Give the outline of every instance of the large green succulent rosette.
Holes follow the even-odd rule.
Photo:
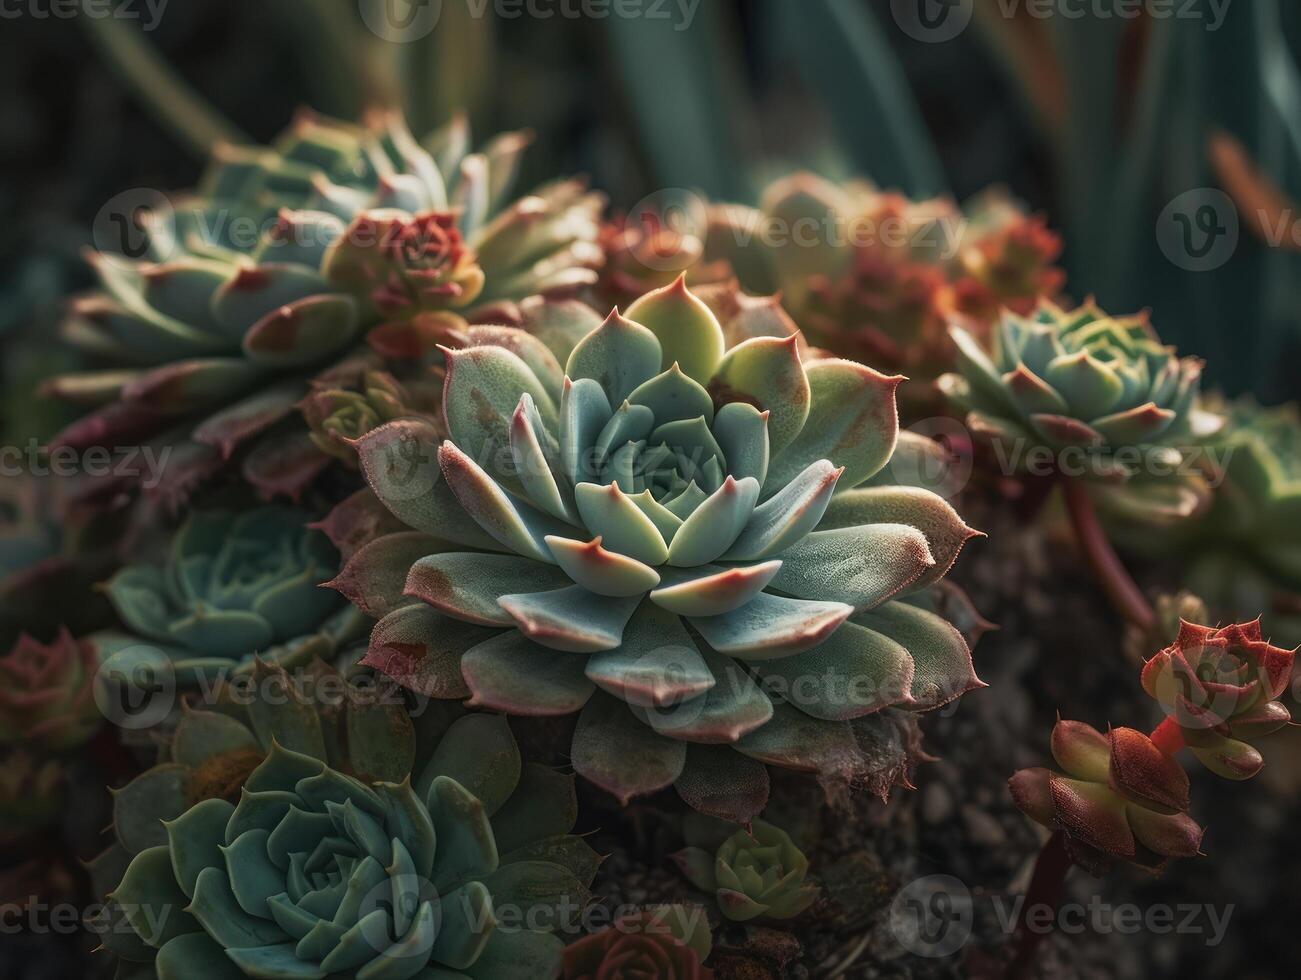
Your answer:
[[[261,670],[251,699],[227,694],[215,705],[187,712],[169,744],[166,760],[116,793],[114,847],[91,863],[92,876],[111,885],[107,912],[98,925],[106,947],[119,958],[119,976],[171,978],[386,978],[529,980],[554,972],[562,944],[550,933],[583,904],[599,859],[571,830],[577,811],[572,779],[523,761],[505,719],[436,708],[414,720],[402,704],[362,695],[350,685],[332,686],[340,698],[324,702],[315,684],[337,676],[318,665],[306,674]]]
[[[1205,506],[1209,492],[1198,465],[1200,437],[1214,428],[1218,420],[1199,409],[1201,363],[1194,358],[1179,358],[1158,340],[1146,316],[1110,317],[1093,303],[1068,311],[1046,301],[1028,318],[1006,311],[995,329],[991,353],[960,325],[950,329],[958,350],[958,372],[940,378],[941,387],[956,406],[965,412],[968,427],[993,443],[1001,465],[1008,473],[1029,472],[1085,480],[1096,501],[1111,513],[1147,523],[1170,523],[1192,516]]]
[[[256,656],[274,664],[299,665],[319,656],[329,657],[364,628],[362,615],[320,586],[337,571],[339,557],[327,537],[309,526],[310,515],[295,508],[273,505],[246,511],[195,511],[173,536],[162,564],[139,563],[123,568],[108,581],[106,591],[126,630],[104,631],[94,637],[102,659],[114,658],[114,669],[132,677],[132,658],[139,659],[140,669],[150,674],[166,668],[176,684],[184,685],[228,673],[251,671]]]
[[[944,576],[972,532],[943,499],[923,489],[865,485],[890,462],[898,434],[894,379],[847,360],[805,362],[772,301],[730,298],[726,329],[713,310],[678,281],[601,320],[581,306],[559,304],[537,315],[532,332],[490,327],[470,346],[446,352],[445,441],[425,422],[394,422],[363,437],[358,450],[368,482],[381,502],[414,531],[376,537],[354,554],[335,584],[364,610],[380,616],[366,662],[425,694],[524,716],[579,715],[571,753],[576,772],[625,800],[673,785],[693,805],[737,820],[754,816],[768,796],[767,762],[883,789],[906,774],[900,759],[916,731],[905,712],[934,708],[979,685],[963,635],[937,615],[908,602]]]
[[[1213,484],[1212,502],[1203,516],[1179,526],[1173,533],[1158,534],[1128,522],[1114,527],[1121,544],[1148,556],[1179,561],[1184,577],[1181,583],[1210,605],[1213,612],[1228,619],[1250,620],[1264,612],[1278,642],[1288,647],[1301,643],[1301,416],[1294,405],[1266,409],[1250,399],[1213,404],[1228,419],[1224,428],[1206,443],[1206,471]]]
[[[197,191],[137,217],[146,235],[144,255],[92,254],[100,288],[73,301],[63,334],[100,369],[53,378],[46,390],[89,410],[55,439],[55,445],[115,448],[149,442],[169,448],[164,485],[145,489],[181,497],[237,453],[245,477],[264,492],[294,496],[330,462],[296,420],[295,408],[319,375],[349,360],[374,327],[427,315],[456,322],[479,306],[592,282],[600,198],[577,181],[560,181],[512,201],[511,191],[528,136],[506,133],[473,153],[464,120],[455,121],[420,144],[396,115],[375,114],[356,126],[305,113],[270,148],[219,147]]]

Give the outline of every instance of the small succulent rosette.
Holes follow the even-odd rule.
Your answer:
[[[256,657],[289,667],[332,656],[364,630],[364,617],[322,586],[337,570],[339,557],[327,536],[309,526],[310,515],[294,508],[271,504],[248,511],[195,511],[173,536],[164,563],[128,565],[107,582],[106,593],[127,631],[104,631],[92,637],[105,664],[118,676],[144,678],[165,670],[168,684],[190,685],[228,673],[251,671]]]
[[[76,747],[89,739],[105,720],[94,698],[94,681],[99,662],[94,644],[77,640],[62,628],[51,643],[42,643],[26,635],[21,636],[11,651],[0,659],[0,745],[23,745],[49,752],[62,752]]]
[[[15,749],[0,753],[0,846],[8,846],[56,822],[65,805],[67,774],[63,764],[56,759],[39,759],[23,749]]]
[[[1248,623],[1215,628],[1182,621],[1176,641],[1148,660],[1141,675],[1144,690],[1161,704],[1167,715],[1179,728],[1185,743],[1202,764],[1221,777],[1246,780],[1257,774],[1265,763],[1250,743],[1287,725],[1291,719],[1290,712],[1278,699],[1287,689],[1291,680],[1295,651],[1275,647],[1263,639],[1259,619]]]
[[[676,905],[650,908],[621,919],[609,927],[569,945],[564,951],[560,980],[712,980],[714,972],[703,965],[712,951],[712,938],[707,917],[702,909]]]
[[[695,887],[714,896],[723,915],[734,922],[793,919],[808,909],[820,894],[819,886],[807,880],[808,859],[785,831],[763,820],[755,819],[748,829],[740,829],[725,840],[714,853],[698,847],[688,847],[675,855],[675,860],[684,874]]]
[[[429,383],[417,378],[405,384],[393,374],[364,361],[352,370],[324,380],[299,406],[311,431],[310,437],[317,448],[353,469],[358,467],[355,441],[368,432],[388,422],[407,417],[423,417],[436,425],[440,409],[436,392]]]
[[[508,198],[527,136],[507,133],[473,154],[464,122],[457,120],[421,146],[395,115],[374,114],[358,127],[303,113],[271,149],[219,147],[197,192],[143,216],[148,252],[144,258],[93,254],[100,289],[74,300],[63,334],[104,368],[52,378],[45,390],[88,410],[52,443],[79,449],[148,444],[157,452],[168,449],[162,486],[147,489],[182,499],[238,452],[243,476],[265,493],[294,496],[316,477],[331,459],[310,441],[294,411],[315,376],[350,356],[374,326],[429,310],[444,311],[595,282],[600,199],[575,181],[558,182],[511,203]]]
[[[801,361],[799,342],[771,302],[737,298],[727,325],[679,280],[602,320],[576,304],[555,304],[538,313],[536,329],[479,328],[470,346],[448,351],[443,417],[449,438],[418,422],[398,422],[376,429],[357,444],[367,481],[388,510],[413,530],[373,539],[353,555],[334,584],[364,611],[380,618],[365,662],[429,697],[470,699],[474,705],[530,717],[579,714],[571,755],[576,772],[625,800],[674,785],[694,805],[743,822],[763,808],[769,762],[883,790],[907,773],[912,712],[937,707],[978,686],[965,637],[943,618],[911,602],[944,576],[973,532],[940,496],[918,488],[864,485],[890,461],[898,438],[893,379],[845,360]]]
[[[1113,728],[1105,735],[1085,723],[1059,720],[1053,729],[1051,746],[1061,774],[1042,767],[1019,770],[1008,783],[1015,806],[1036,822],[1062,834],[1071,859],[1094,875],[1102,875],[1118,860],[1156,872],[1171,858],[1197,856],[1203,830],[1186,812],[1189,804],[1189,780],[1180,766],[1142,733],[1130,728]]]
[[[1146,317],[1113,318],[1091,303],[1070,312],[1045,301],[1031,317],[1006,312],[995,330],[991,354],[961,325],[950,328],[958,350],[958,372],[940,378],[940,385],[954,405],[965,412],[969,429],[993,443],[1000,464],[1009,474],[1027,472],[1085,480],[1098,503],[1111,512],[1142,524],[1172,523],[1198,513],[1207,504],[1210,492],[1200,469],[1200,441],[1224,421],[1199,408],[1201,363],[1193,358],[1178,359],[1170,348],[1161,345]]]
[[[505,719],[440,706],[414,721],[403,705],[361,698],[348,686],[342,703],[325,710],[316,683],[336,676],[319,667],[308,674],[268,673],[281,685],[270,698],[265,684],[231,696],[220,711],[191,711],[169,744],[171,757],[115,794],[115,846],[90,864],[94,878],[111,889],[100,934],[125,969],[159,977],[469,977],[478,980],[532,980],[557,971],[562,943],[552,935],[585,901],[599,858],[571,831],[578,810],[571,778],[523,761]]]

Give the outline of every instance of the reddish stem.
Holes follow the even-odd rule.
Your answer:
[[[1025,980],[1032,975],[1037,949],[1047,934],[1047,930],[1027,928],[1026,918],[1034,908],[1045,905],[1049,906],[1056,912],[1064,890],[1066,876],[1073,864],[1061,832],[1057,831],[1046,841],[1037,858],[1031,880],[1017,925],[1015,934],[1016,952],[1006,972],[1006,980]]]
[[[1152,742],[1167,756],[1172,756],[1186,745],[1181,728],[1173,717],[1167,716],[1149,736]]]
[[[1095,576],[1113,604],[1130,623],[1145,631],[1150,630],[1155,620],[1154,612],[1142,592],[1129,574],[1103,531],[1087,489],[1081,482],[1066,478],[1062,483],[1066,504],[1077,539]]]

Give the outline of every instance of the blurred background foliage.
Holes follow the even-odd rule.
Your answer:
[[[165,5],[153,31],[132,19],[8,17],[0,34],[0,74],[8,105],[0,117],[0,262],[0,331],[39,342],[7,345],[4,416],[26,432],[47,433],[56,423],[21,381],[63,357],[49,342],[63,297],[87,280],[79,257],[104,202],[128,187],[175,189],[194,183],[207,148],[219,140],[268,140],[302,104],[349,119],[375,104],[401,106],[419,133],[464,109],[479,134],[526,126],[538,135],[526,162],[525,184],[565,172],[586,172],[619,211],[661,188],[690,188],[715,199],[754,201],[765,180],[796,167],[839,178],[861,175],[916,197],[944,194],[963,199],[992,184],[1003,184],[1064,234],[1070,293],[1121,312],[1150,306],[1162,337],[1206,358],[1211,382],[1273,402],[1294,397],[1301,342],[1301,251],[1290,232],[1301,191],[1301,85],[1295,60],[1301,8],[1279,0],[1011,0],[643,0],[656,17],[532,17],[515,2],[443,0],[435,29],[411,43],[392,43],[371,32],[353,0],[270,0],[257,4],[189,0]],[[1224,191],[1235,205],[1240,237],[1228,260],[1205,272],[1163,254],[1157,232],[1172,203],[1192,191],[1191,235],[1208,190]],[[948,41],[920,40],[900,27],[900,11],[920,3],[969,25]],[[534,9],[583,10],[582,3],[539,2]]]

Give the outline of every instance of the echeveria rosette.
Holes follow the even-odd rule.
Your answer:
[[[82,744],[92,736],[104,719],[94,699],[94,679],[99,662],[93,643],[76,640],[66,629],[61,629],[52,642],[45,645],[24,633],[6,656],[0,658],[0,745],[20,744],[54,752],[64,751]]]
[[[808,859],[785,831],[763,820],[754,820],[749,829],[738,830],[712,854],[698,847],[689,847],[675,855],[675,861],[694,886],[714,895],[725,918],[743,922],[761,919],[780,920],[795,918],[809,908],[819,895],[818,885],[806,881],[809,864]]]
[[[560,980],[712,980],[714,972],[702,965],[708,958],[712,949],[712,938],[707,919],[701,910],[682,906],[659,906],[624,917],[607,928],[569,945],[563,953]]]
[[[556,309],[540,334],[554,344],[570,333],[554,319],[585,324],[562,364],[539,335],[498,327],[478,345],[448,351],[443,413],[449,439],[418,422],[395,422],[363,437],[358,448],[368,482],[380,501],[416,531],[377,538],[356,552],[335,584],[365,611],[380,616],[366,662],[430,697],[471,698],[474,705],[521,715],[580,715],[571,754],[577,772],[625,800],[673,785],[695,805],[744,820],[763,807],[769,762],[884,789],[903,773],[873,770],[903,736],[889,708],[931,709],[979,686],[964,637],[941,617],[898,599],[940,580],[973,533],[943,499],[920,488],[860,487],[889,461],[898,438],[893,379],[847,360],[800,361],[797,336],[752,336],[728,349],[718,318],[680,280],[595,323],[573,310]],[[749,307],[769,323],[766,306]]]
[[[115,447],[156,440],[172,449],[161,494],[183,497],[239,451],[244,476],[265,493],[295,496],[329,463],[293,416],[312,379],[349,355],[368,333],[386,319],[463,307],[471,301],[505,300],[595,281],[597,215],[602,202],[576,182],[562,182],[507,204],[525,137],[508,133],[472,154],[463,122],[453,123],[421,146],[397,116],[377,113],[357,127],[305,114],[269,149],[220,147],[198,191],[165,214],[146,217],[150,252],[145,261],[99,253],[92,258],[101,289],[75,300],[63,334],[102,363],[105,369],[54,378],[46,389],[92,411],[58,436],[54,445]]]
[[[1273,646],[1262,638],[1260,620],[1217,628],[1182,622],[1175,642],[1152,657],[1141,672],[1144,690],[1161,704],[1170,722],[1178,726],[1183,741],[1206,767],[1222,777],[1240,780],[1256,776],[1265,762],[1250,742],[1287,726],[1292,718],[1287,708],[1277,700],[1289,688],[1296,651]]]
[[[1062,774],[1043,768],[1020,769],[1008,782],[1012,797],[1019,810],[1040,824],[1063,835],[1070,858],[1094,875],[1101,875],[1119,859],[1150,870],[1160,870],[1170,858],[1197,856],[1203,831],[1188,815],[1189,780],[1178,764],[1142,733],[1130,728],[1113,728],[1105,735],[1083,722],[1059,720],[1053,729],[1051,747]]]
[[[238,787],[235,799],[211,797],[149,824],[158,841],[135,852],[110,897],[112,912],[131,928],[106,930],[106,942],[122,959],[149,967],[160,980],[183,977],[325,978],[464,977],[486,980],[530,980],[556,971],[562,944],[550,934],[563,908],[581,906],[598,860],[582,841],[569,833],[577,812],[571,779],[522,762],[505,719],[484,715],[464,716],[418,739],[410,718],[400,711],[385,725],[366,728],[372,756],[388,750],[387,768],[409,766],[403,776],[377,780],[342,773],[327,761],[327,742],[302,721],[283,729],[305,740],[291,750],[276,735],[265,758]],[[417,742],[433,749],[424,762],[416,755]],[[128,815],[143,827],[148,808]]]
[[[438,407],[434,395],[427,391],[430,386],[417,379],[407,386],[390,372],[365,368],[351,378],[339,378],[314,390],[299,406],[311,431],[311,439],[319,449],[353,468],[358,466],[354,442],[368,432],[388,422],[405,417],[422,416],[437,424]]]
[[[1068,477],[1086,480],[1097,502],[1109,511],[1152,524],[1188,518],[1206,504],[1208,492],[1204,479],[1185,457],[1219,420],[1199,409],[1201,361],[1180,357],[1160,343],[1146,317],[1111,318],[1093,303],[1068,311],[1045,301],[1031,317],[1006,312],[994,331],[992,354],[960,325],[950,329],[958,351],[958,373],[943,376],[939,383],[952,402],[965,413],[970,429],[993,442],[1006,465],[1020,469],[1045,463],[1035,454],[1049,453],[1049,465]]]
[[[106,591],[127,632],[108,631],[93,637],[102,655],[141,656],[152,672],[160,652],[169,660],[178,684],[194,683],[198,678],[252,670],[255,656],[275,664],[296,665],[333,653],[361,629],[362,619],[356,610],[340,603],[335,593],[321,587],[338,569],[338,554],[326,536],[308,526],[310,516],[294,508],[272,505],[245,511],[195,511],[172,537],[164,564],[134,564],[121,569],[107,584]]]

